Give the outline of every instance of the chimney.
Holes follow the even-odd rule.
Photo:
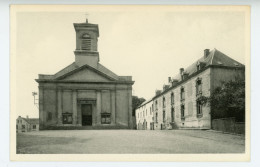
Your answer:
[[[171,77],[168,77],[168,83],[171,83]]]
[[[26,115],[26,119],[29,119],[29,117],[30,116]]]
[[[208,57],[210,49],[209,51],[209,49],[205,49],[204,52],[204,59],[206,59]]]
[[[180,74],[181,76],[184,70],[184,68],[180,68]]]

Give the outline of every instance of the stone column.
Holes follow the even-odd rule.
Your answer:
[[[39,86],[39,127],[40,131],[42,129],[44,129],[44,115],[43,102],[44,98],[43,100],[44,97],[43,92],[43,90],[44,92],[43,87]]]
[[[127,88],[128,94],[127,92],[128,96],[128,127],[131,129],[133,129],[132,113],[132,90],[131,86],[128,86],[128,90]]]
[[[111,99],[110,97],[111,103],[111,124],[115,124],[114,125],[116,124],[116,112],[115,114],[116,110],[115,112],[116,104],[116,96],[115,98],[116,94],[115,96],[115,90],[111,90],[111,95],[110,93]]]
[[[58,89],[58,125],[62,125],[62,90],[60,89]]]
[[[77,125],[77,91],[75,90],[73,90],[72,95],[72,103],[73,117],[73,125]]]
[[[97,97],[96,104],[97,108],[96,115],[96,122],[97,124],[101,124],[101,92],[99,89],[97,92],[96,90]]]

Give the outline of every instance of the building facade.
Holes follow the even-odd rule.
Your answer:
[[[67,126],[72,127],[91,126],[101,128],[132,128],[132,86],[134,82],[131,76],[119,76],[114,73],[99,63],[99,53],[97,49],[97,45],[99,34],[98,24],[90,24],[86,19],[86,23],[74,23],[74,27],[76,32],[76,39],[75,62],[53,75],[42,75],[40,74],[38,79],[36,79],[39,85],[39,109],[40,129],[58,128],[62,128]]]
[[[37,118],[28,118],[28,116],[25,118],[24,118],[20,116],[16,119],[16,132],[19,133],[24,132],[39,131],[39,119]]]
[[[201,58],[185,69],[181,67],[179,74],[174,77],[169,77],[169,81],[167,85],[164,85],[162,91],[156,91],[156,93],[152,100],[145,102],[136,110],[136,121],[140,124],[145,124],[144,120],[147,120],[146,115],[143,117],[139,117],[140,113],[142,113],[147,106],[152,106],[154,121],[150,124],[155,126],[149,129],[162,129],[185,128],[211,129],[211,106],[202,104],[203,97],[209,97],[212,91],[226,81],[233,80],[236,78],[245,79],[245,66],[222,53],[216,49],[210,50],[205,48],[204,54]]]

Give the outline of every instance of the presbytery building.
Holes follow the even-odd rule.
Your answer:
[[[173,77],[168,77],[168,84],[164,85],[162,91],[158,90],[156,91],[155,96],[140,105],[136,110],[136,123],[137,129],[148,129],[150,130],[157,129],[192,128],[205,129],[211,129],[211,113],[214,109],[207,105],[202,104],[203,97],[209,97],[212,91],[224,82],[236,79],[245,79],[245,66],[229,57],[216,49],[211,50],[205,49],[202,57],[187,68],[180,68],[179,74]]]
[[[87,19],[85,23],[74,23],[74,27],[76,32],[76,48],[74,52],[75,56],[75,61],[63,69],[52,75],[45,75],[39,74],[39,78],[37,80],[39,87],[39,116],[40,130],[44,129],[67,128],[78,128],[85,126],[96,128],[127,128],[131,129],[133,127],[132,120],[132,86],[134,82],[131,76],[119,76],[99,63],[100,59],[97,45],[99,34],[98,24],[90,24]]]

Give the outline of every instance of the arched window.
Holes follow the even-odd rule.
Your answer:
[[[83,34],[82,37],[81,49],[84,50],[90,51],[91,49],[91,38],[89,34]]]

